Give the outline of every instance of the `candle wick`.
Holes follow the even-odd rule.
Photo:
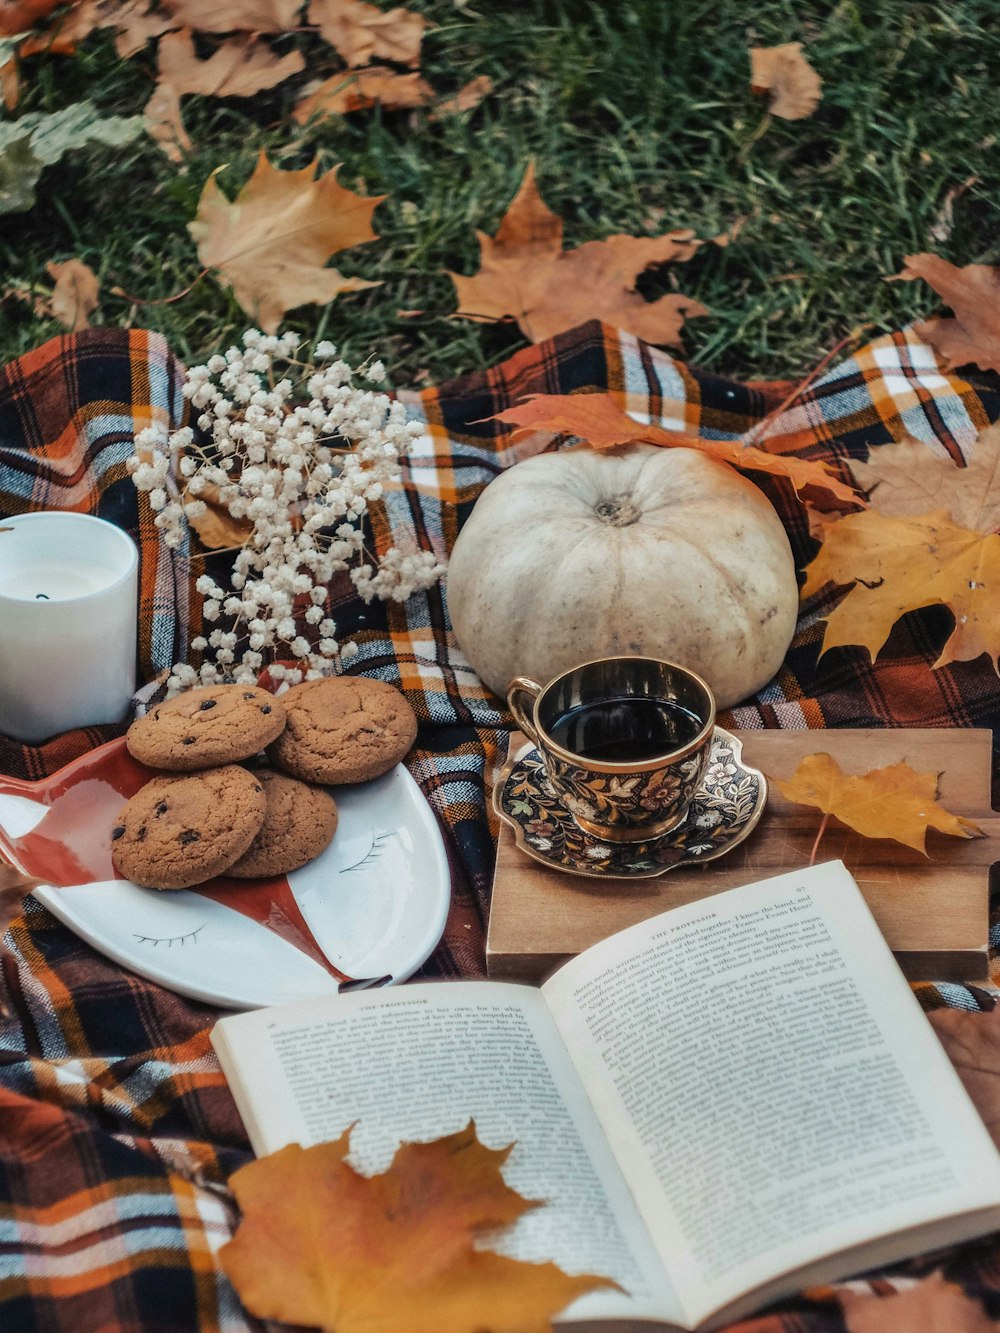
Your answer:
[[[35,600],[50,600],[47,594],[40,593],[36,595]]]

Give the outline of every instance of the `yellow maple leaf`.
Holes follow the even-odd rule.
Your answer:
[[[316,161],[301,170],[283,171],[271,165],[262,151],[252,177],[232,202],[224,195],[215,179],[223,168],[216,169],[205,184],[195,219],[188,225],[203,266],[217,270],[220,279],[230,287],[242,307],[267,332],[274,332],[286,312],[306,303],[325,304],[341,292],[359,290],[380,284],[355,277],[346,277],[325,264],[332,254],[377,238],[371,226],[372,211],[385,196],[363,197],[336,183],[337,167],[315,179]]]
[[[529,168],[494,238],[478,232],[481,254],[480,272],[470,276],[450,273],[460,304],[455,316],[484,322],[515,318],[526,336],[536,343],[589,320],[600,319],[652,343],[678,344],[684,319],[709,313],[698,301],[675,293],[647,302],[635,288],[636,280],[649,266],[690,259],[700,244],[690,230],[679,230],[651,238],[616,235],[567,250],[562,249],[562,221],[543,202],[536,185],[533,165]]]
[[[952,814],[936,803],[938,776],[933,773],[917,771],[902,762],[860,775],[846,775],[830,754],[821,752],[804,757],[790,779],[775,781],[785,798],[795,803],[815,807],[827,815],[832,815],[864,837],[898,841],[926,855],[925,836],[928,826],[953,837],[971,838],[985,835],[973,822]]]
[[[474,1246],[478,1233],[511,1223],[536,1204],[507,1187],[500,1170],[511,1149],[491,1150],[480,1143],[472,1123],[463,1130],[430,1143],[402,1143],[386,1172],[366,1178],[347,1164],[350,1129],[339,1140],[304,1149],[294,1144],[238,1170],[229,1180],[243,1214],[236,1236],[220,1252],[221,1263],[247,1309],[258,1317],[355,1333],[447,1333],[544,1333],[554,1315],[584,1292],[616,1284],[600,1276],[568,1276],[555,1265],[525,1263]]]
[[[866,464],[851,464],[856,477],[870,492],[871,508],[838,520],[825,529],[822,548],[807,569],[802,594],[807,598],[828,583],[853,586],[828,617],[822,652],[836,646],[862,645],[874,661],[897,620],[908,611],[935,604],[948,606],[955,618],[955,627],[934,666],[973,659],[985,653],[1000,672],[1000,535],[992,530],[1000,521],[1000,428],[995,426],[981,433],[965,469],[911,438],[871,451]]]
[[[418,72],[402,73],[380,66],[354,71],[341,71],[309,90],[292,111],[295,122],[304,124],[314,117],[347,114],[379,104],[389,110],[408,109],[423,105],[433,100],[435,91]]]

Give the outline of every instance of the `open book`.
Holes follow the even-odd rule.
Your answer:
[[[843,864],[834,862],[745,886],[665,913],[604,940],[561,968],[541,989],[494,982],[433,982],[283,1006],[224,1018],[211,1035],[257,1154],[334,1138],[355,1121],[351,1160],[365,1173],[385,1169],[400,1140],[432,1139],[475,1121],[481,1139],[493,1148],[517,1141],[503,1173],[512,1188],[550,1203],[522,1217],[498,1248],[521,1259],[554,1260],[570,1272],[596,1272],[615,1278],[628,1294],[595,1291],[575,1302],[560,1320],[639,1328],[712,1329],[794,1291],[1000,1228],[1000,1157]]]

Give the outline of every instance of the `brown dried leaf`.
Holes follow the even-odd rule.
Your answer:
[[[12,112],[16,107],[19,101],[20,91],[19,74],[17,60],[14,56],[0,64],[0,96],[6,109]]]
[[[775,779],[776,784],[787,800],[817,808],[825,814],[833,816],[864,837],[898,841],[926,855],[925,838],[927,827],[951,836],[965,838],[985,836],[975,824],[963,817],[954,815],[937,804],[938,775],[928,772],[917,772],[903,762],[857,775],[845,774],[830,754],[819,752],[805,757],[788,780]]]
[[[185,489],[181,499],[185,504],[195,500],[202,500],[206,506],[206,512],[198,517],[187,519],[190,525],[195,531],[204,547],[218,550],[242,547],[252,534],[253,524],[243,520],[234,519],[227,508],[220,502],[218,488],[207,482],[196,498]]]
[[[55,283],[51,299],[52,315],[66,328],[75,332],[89,327],[89,314],[98,307],[99,291],[98,279],[89,266],[76,258],[63,262],[49,262],[45,269]]]
[[[811,116],[820,102],[822,81],[802,53],[802,42],[792,42],[769,48],[750,48],[752,92],[759,94],[770,93],[769,112],[782,119],[797,120]]]
[[[907,1289],[887,1296],[864,1296],[848,1290],[837,1290],[837,1294],[849,1333],[996,1333],[997,1327],[987,1315],[982,1305],[966,1296],[960,1287],[945,1280],[942,1273],[936,1272]]]
[[[16,36],[36,26],[65,0],[0,0],[0,37]]]
[[[202,60],[197,57],[191,30],[186,28],[162,37],[158,47],[160,82],[172,88],[179,96],[191,93],[219,97],[250,97],[261,91],[275,86],[305,68],[304,58],[298,50],[279,56],[268,46],[258,44],[255,37],[246,35],[233,37],[222,42],[209,58]]]
[[[685,318],[708,314],[704,306],[688,297],[670,294],[648,303],[635,289],[636,280],[649,266],[690,259],[700,244],[691,231],[675,231],[656,238],[637,238],[621,234],[563,251],[561,221],[543,202],[536,186],[533,165],[529,167],[495,237],[480,233],[481,269],[472,277],[451,273],[459,301],[458,317],[490,322],[514,317],[527,337],[536,343],[590,319],[601,319],[652,343],[677,345]]]
[[[472,79],[450,97],[441,100],[430,114],[430,119],[435,120],[474,109],[484,98],[492,92],[493,86],[492,80],[488,76],[482,75]]]
[[[174,87],[161,82],[156,87],[144,109],[144,116],[148,132],[173,162],[181,163],[184,154],[191,151],[193,144],[184,126],[180,104],[180,95]]]
[[[521,1333],[548,1328],[552,1317],[584,1292],[616,1284],[592,1275],[570,1277],[553,1264],[524,1263],[475,1246],[483,1231],[508,1225],[535,1205],[506,1186],[500,1170],[510,1151],[484,1148],[471,1124],[464,1130],[430,1143],[402,1143],[386,1172],[366,1178],[347,1165],[350,1130],[337,1141],[303,1149],[297,1143],[243,1167],[229,1179],[243,1215],[235,1238],[220,1250],[221,1263],[247,1309],[259,1317],[353,1333],[398,1327],[404,1309],[406,1333],[479,1333],[488,1325],[491,1333]]]
[[[379,284],[342,274],[325,266],[329,258],[339,251],[376,239],[370,220],[374,209],[384,196],[360,197],[336,182],[336,167],[315,180],[316,162],[300,170],[283,171],[271,165],[262,151],[252,177],[231,202],[217,185],[218,168],[208,179],[189,230],[197,244],[200,263],[218,271],[220,280],[230,287],[244,310],[267,332],[275,332],[285,312],[304,304],[326,304],[341,292],[359,290]]]
[[[214,0],[214,4],[206,5],[203,0],[170,0],[169,7],[176,21],[175,26],[186,26],[200,32],[221,34],[230,32],[283,33],[295,27],[297,15],[304,0]]]
[[[946,452],[936,453],[925,443],[907,435],[901,441],[871,449],[866,462],[850,461],[849,467],[859,485],[868,492],[871,504],[881,513],[897,517],[925,515],[940,508],[946,508],[955,524],[985,535],[1000,530],[1000,426],[1000,421],[979,434],[966,466],[961,468]]]
[[[409,109],[425,104],[434,98],[434,89],[416,72],[403,74],[385,67],[374,67],[363,70],[338,73],[325,81],[305,96],[295,107],[292,118],[303,125],[315,116],[322,118],[336,114],[345,114],[369,108],[377,103],[389,110]]]
[[[1000,267],[977,264],[958,267],[931,252],[905,256],[905,267],[897,277],[903,280],[924,279],[954,312],[954,318],[937,318],[915,324],[917,335],[934,348],[946,370],[971,363],[985,370],[1000,371]]]
[[[975,1013],[954,1009],[933,1010],[927,1015],[996,1145],[1000,1149],[1000,1005],[985,1013]]]
[[[400,7],[385,11],[362,0],[311,0],[308,12],[309,21],[317,25],[324,39],[333,46],[350,67],[367,66],[374,61],[385,60],[414,67],[419,64],[423,32],[431,25],[421,15]]]

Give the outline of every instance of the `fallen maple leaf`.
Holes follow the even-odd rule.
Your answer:
[[[89,315],[98,306],[99,284],[98,279],[89,266],[76,258],[63,262],[51,262],[46,265],[46,271],[55,283],[51,299],[52,314],[63,326],[75,332],[89,327]]]
[[[700,244],[690,230],[677,230],[652,239],[617,235],[564,251],[562,247],[562,222],[542,201],[536,185],[533,165],[529,168],[494,238],[478,232],[481,255],[481,270],[471,277],[450,273],[458,298],[457,317],[489,322],[514,317],[527,337],[536,343],[591,319],[601,319],[651,343],[678,344],[684,319],[709,313],[699,302],[678,294],[668,294],[648,303],[635,289],[635,281],[649,266],[690,259]]]
[[[269,46],[258,44],[253,36],[243,35],[227,39],[205,60],[197,58],[191,29],[185,29],[165,35],[158,44],[158,61],[161,83],[175,90],[178,95],[195,94],[222,97],[250,97],[261,91],[275,86],[305,68],[304,58],[298,50],[279,56]]]
[[[170,0],[169,7],[178,25],[187,26],[197,31],[209,33],[226,33],[235,31],[269,33],[286,32],[295,26],[297,15],[303,0],[214,0],[214,4],[206,5],[203,0]]]
[[[420,15],[401,7],[383,11],[364,0],[312,0],[308,12],[309,21],[317,25],[322,36],[351,67],[366,66],[377,60],[386,60],[415,67],[419,62],[423,33],[430,23]]]
[[[769,113],[780,118],[794,120],[806,118],[813,114],[821,99],[822,80],[803,55],[801,42],[792,42],[769,48],[754,47],[750,49],[752,91],[759,94],[770,93]]]
[[[305,124],[314,116],[323,117],[333,114],[348,114],[378,104],[390,110],[415,108],[434,99],[434,89],[416,72],[403,74],[385,67],[373,68],[336,74],[309,92],[295,107],[292,117],[299,123]]]
[[[231,287],[241,306],[268,332],[275,332],[285,312],[306,303],[326,304],[342,291],[355,291],[380,284],[343,274],[324,266],[332,254],[376,238],[371,226],[371,213],[384,196],[360,197],[336,182],[336,167],[315,179],[316,162],[298,171],[283,171],[271,165],[262,151],[253,175],[233,201],[226,198],[216,182],[220,167],[206,181],[195,219],[188,225],[202,265],[217,270],[222,281]]]
[[[1000,1005],[985,1013],[975,1013],[954,1009],[932,1010],[927,1016],[996,1145],[1000,1149]]]
[[[966,838],[985,836],[973,822],[947,811],[936,802],[938,778],[934,773],[918,772],[905,763],[899,763],[858,775],[845,774],[830,754],[822,752],[804,757],[790,778],[775,783],[787,800],[817,808],[827,816],[832,815],[865,838],[888,839],[902,843],[926,855],[925,836],[928,826],[950,836]]]
[[[896,276],[902,280],[924,279],[954,312],[954,318],[937,318],[916,323],[915,332],[935,349],[945,369],[972,363],[984,370],[1000,371],[1000,268],[981,264],[974,264],[958,267],[931,252],[905,256],[905,268]]]
[[[551,1317],[584,1292],[616,1284],[596,1276],[569,1276],[553,1264],[526,1263],[474,1247],[477,1236],[487,1229],[508,1225],[536,1205],[506,1186],[500,1170],[511,1149],[491,1150],[479,1142],[472,1123],[466,1129],[430,1143],[402,1143],[386,1172],[366,1178],[347,1165],[350,1129],[339,1140],[306,1149],[294,1144],[238,1170],[229,1180],[243,1215],[235,1238],[221,1249],[219,1259],[247,1309],[258,1317],[321,1327],[339,1333],[395,1333],[403,1325],[411,1333],[517,1333],[548,1328]]]
[[[869,495],[871,503],[880,513],[895,517],[921,516],[944,506],[955,523],[978,533],[987,534],[1000,530],[1000,426],[999,422],[981,432],[970,454],[967,465],[961,468],[941,446],[937,453],[927,444],[908,435],[896,442],[871,449],[866,461],[852,460],[848,465],[857,482]]]
[[[911,439],[871,451],[867,463],[851,465],[859,483],[871,488],[872,507],[861,513],[849,514],[828,527],[816,559],[807,567],[802,596],[808,597],[827,584],[854,585],[828,616],[822,651],[849,644],[865,646],[874,661],[896,622],[906,612],[937,603],[947,606],[955,616],[955,626],[934,666],[974,659],[985,652],[1000,672],[1000,536],[995,533],[1000,507],[1000,426],[984,431],[971,452],[968,468],[961,469]],[[927,503],[950,506],[926,511]]]
[[[827,464],[799,459],[789,455],[777,455],[733,441],[715,441],[649,424],[638,423],[619,407],[612,395],[605,393],[563,395],[532,394],[520,403],[488,419],[513,424],[512,442],[538,431],[575,435],[599,450],[640,442],[666,447],[679,447],[695,449],[741,470],[760,471],[788,478],[797,492],[808,491],[814,495],[824,494],[837,500],[860,504],[863,498],[835,475]]]
[[[436,120],[473,109],[488,95],[492,92],[493,84],[489,76],[481,75],[472,79],[460,88],[455,94],[440,101],[431,113],[430,118]]]
[[[864,1296],[848,1290],[836,1290],[849,1333],[997,1333],[997,1326],[988,1316],[982,1304],[969,1298],[958,1285],[946,1281],[941,1272],[935,1272],[912,1286],[887,1296]]]

